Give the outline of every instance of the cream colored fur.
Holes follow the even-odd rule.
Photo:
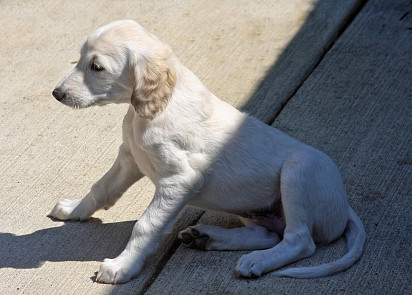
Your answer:
[[[328,275],[346,269],[360,257],[365,239],[363,225],[349,205],[341,177],[334,163],[323,153],[241,112],[214,96],[173,54],[170,48],[133,21],[118,21],[100,28],[89,36],[82,48],[80,60],[74,69],[56,86],[53,95],[64,104],[78,108],[111,103],[128,103],[130,107],[123,121],[123,141],[117,158],[111,169],[97,182],[82,200],[64,200],[57,203],[49,215],[62,220],[86,220],[97,210],[111,207],[130,186],[144,176],[149,177],[157,189],[150,205],[135,225],[130,240],[125,249],[117,258],[103,260],[96,280],[107,283],[124,283],[135,277],[144,266],[145,258],[154,252],[162,236],[169,231],[182,208],[187,205],[217,210],[240,216],[246,227],[235,229],[224,229],[212,226],[198,225],[181,232],[178,237],[186,244],[208,250],[258,250],[242,256],[238,262],[236,269],[240,275],[248,277],[260,275],[314,254],[316,243],[328,243],[338,238],[345,232],[348,240],[348,253],[336,262],[309,268],[281,270],[274,274],[298,277],[314,277]]]

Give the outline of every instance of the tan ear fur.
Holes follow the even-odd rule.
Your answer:
[[[137,114],[143,118],[152,119],[165,108],[176,84],[176,75],[174,67],[170,59],[171,53],[171,49],[165,46],[149,58],[142,58],[135,63],[134,68],[136,82],[132,95],[131,102],[134,107]]]

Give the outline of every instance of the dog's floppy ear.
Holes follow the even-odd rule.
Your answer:
[[[174,67],[170,59],[172,53],[170,48],[165,45],[156,50],[149,57],[143,56],[135,60],[134,64],[135,86],[132,93],[131,102],[134,107],[137,114],[143,118],[152,119],[165,108],[176,83],[176,75]]]

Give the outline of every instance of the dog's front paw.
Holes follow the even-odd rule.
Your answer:
[[[51,217],[56,218],[62,220],[85,220],[89,218],[93,212],[92,213],[89,207],[85,204],[84,200],[70,200],[66,199],[58,202],[54,207],[49,215]]]
[[[119,284],[128,282],[137,275],[140,269],[135,263],[134,265],[127,261],[119,257],[118,257],[114,259],[105,259],[101,266],[96,278],[96,281],[103,283],[114,284]]]

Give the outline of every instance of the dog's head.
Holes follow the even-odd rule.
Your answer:
[[[140,117],[151,119],[164,109],[176,83],[176,74],[172,59],[172,53],[170,48],[135,22],[126,20],[114,22],[100,28],[90,35],[80,50],[81,56],[76,66],[56,87],[53,92],[53,96],[62,103],[77,108],[82,108],[94,105],[104,105],[110,103],[131,103]]]

